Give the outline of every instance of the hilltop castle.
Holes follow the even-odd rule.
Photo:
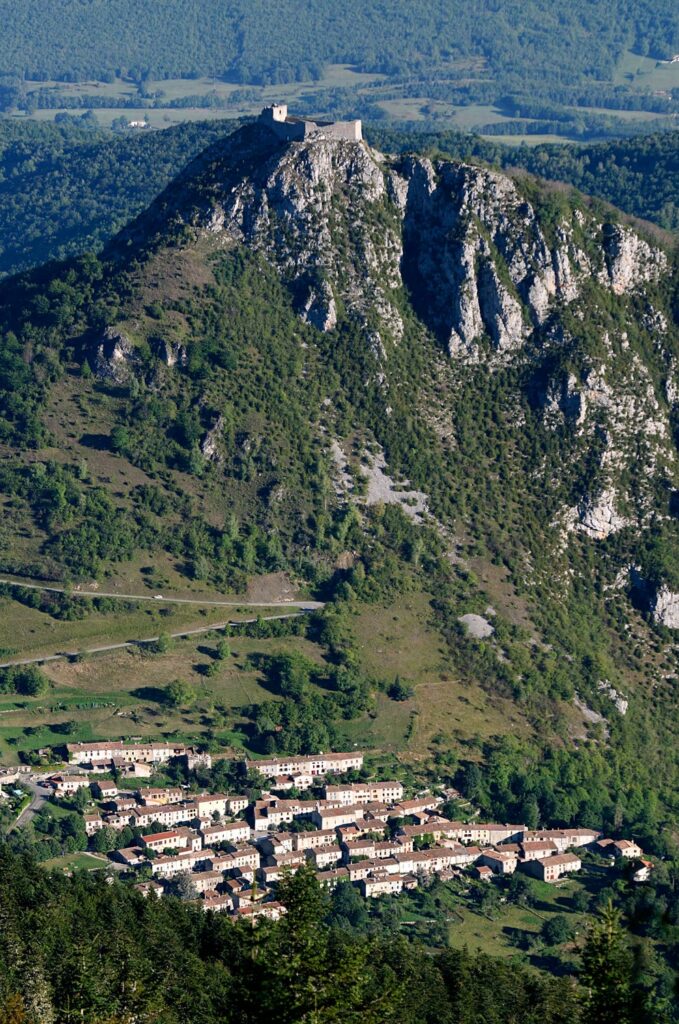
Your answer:
[[[288,116],[288,109],[286,104],[278,104],[263,108],[259,120],[281,138],[290,141],[299,141],[312,138],[325,139],[332,139],[357,142],[362,140],[362,127],[361,120],[330,122],[325,122],[306,120],[301,118]]]

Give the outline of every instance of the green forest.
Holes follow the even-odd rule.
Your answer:
[[[514,120],[514,133],[560,131],[578,136],[625,131],[625,120],[615,117],[616,111],[634,110],[661,115],[677,113],[677,89],[664,88],[625,69],[628,57],[644,62],[647,76],[679,50],[679,26],[675,11],[661,0],[611,0],[605,5],[592,0],[578,0],[556,9],[546,0],[486,0],[472,7],[463,0],[432,0],[424,6],[396,0],[384,5],[376,0],[329,0],[320,7],[311,0],[282,0],[274,12],[265,0],[146,0],[142,3],[129,0],[62,0],[57,7],[33,0],[18,5],[2,0],[0,10],[4,30],[0,42],[0,110],[16,106],[27,111],[58,106],[130,106],[130,100],[110,99],[100,85],[124,82],[138,85],[137,104],[154,103],[164,80],[209,78],[252,88],[301,82],[322,82],[327,67],[347,64],[356,72],[381,77],[364,83],[365,91],[324,88],[322,99],[312,98],[326,113],[349,113],[358,106],[364,117],[385,115],[374,100],[403,99],[422,97],[460,107],[495,104]],[[85,98],[49,83],[90,83]],[[491,124],[488,132],[507,130],[507,125]],[[204,99],[198,93],[192,103],[211,105]]]
[[[122,883],[79,871],[71,878],[44,870],[30,859],[0,848],[0,1021],[4,1024],[37,1024],[82,1019],[91,1024],[122,1024],[132,1020],[148,1024],[257,1024],[275,1019],[285,1024],[473,1024],[610,1024],[668,1024],[673,1020],[668,989],[660,984],[640,944],[623,927],[620,912],[607,905],[580,941],[578,979],[544,977],[517,964],[462,950],[432,951],[397,936],[389,926],[388,901],[373,928],[365,928],[365,910],[353,887],[340,885],[331,895],[321,890],[311,869],[302,869],[279,885],[279,896],[287,911],[278,922],[230,922],[175,897],[147,898]]]

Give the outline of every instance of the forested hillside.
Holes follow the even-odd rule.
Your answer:
[[[283,81],[302,76],[322,62],[346,61],[366,70],[422,70],[458,57],[486,55],[494,72],[513,64],[513,73],[561,77],[558,68],[568,68],[568,78],[608,77],[619,51],[628,45],[657,57],[669,57],[677,43],[676,13],[658,0],[631,3],[621,0],[605,6],[584,0],[567,5],[557,18],[545,0],[485,2],[471,10],[466,3],[435,0],[423,9],[401,0],[383,6],[352,0],[339,4],[333,1],[322,8],[308,0],[282,0],[274,13],[264,0],[217,2],[171,0],[117,1],[113,9],[105,0],[66,0],[56,8],[47,8],[38,0],[27,0],[19,6],[3,0],[0,11],[5,29],[0,50],[0,66],[4,72],[35,78],[95,78],[118,69],[152,69],[155,78],[229,73],[242,81]]]
[[[427,116],[436,116],[436,102],[458,107],[496,103],[511,117],[518,117],[513,131],[544,131],[547,123],[566,122],[570,132],[606,130],[617,111],[635,110],[662,115],[677,113],[677,98],[672,93],[673,75],[657,79],[656,61],[670,59],[679,48],[679,26],[675,9],[660,0],[612,0],[604,5],[593,0],[578,0],[555,10],[548,0],[485,0],[472,8],[463,0],[432,0],[423,7],[401,0],[382,5],[374,0],[329,0],[320,7],[311,0],[283,0],[274,12],[265,0],[147,0],[143,1],[63,0],[56,6],[28,0],[19,5],[2,0],[0,14],[4,28],[0,47],[0,110],[16,104],[28,110],[61,104],[52,81],[133,82],[139,85],[139,101],[152,100],[163,80],[210,77],[254,87],[323,79],[325,66],[347,64],[355,71],[382,76],[380,81],[364,82],[362,94],[343,88],[327,88],[315,102],[317,110],[347,114],[359,104],[375,116],[384,115],[390,101],[423,98],[434,104]],[[106,90],[90,82],[90,106],[104,106]],[[26,80],[45,84],[27,100]],[[618,119],[616,131],[624,131],[626,124]]]
[[[87,124],[53,124],[0,120],[0,221],[4,226],[0,246],[0,276],[16,273],[50,260],[100,249],[117,230],[148,205],[157,193],[201,150],[235,130],[241,122],[232,120],[187,124],[163,131],[134,134],[113,134]],[[392,152],[440,152],[462,160],[472,159],[503,167],[521,167],[541,177],[567,182],[588,194],[605,199],[626,212],[673,230],[679,227],[679,132],[670,132],[597,145],[569,146],[508,147],[463,132],[410,132],[389,130],[368,124],[365,135],[376,146]]]
[[[450,950],[432,956],[424,946],[393,936],[386,918],[367,930],[356,927],[355,889],[341,884],[332,896],[321,891],[310,869],[302,869],[278,887],[287,912],[279,922],[236,923],[171,897],[146,899],[129,886],[80,873],[69,879],[0,849],[0,1020],[4,1024],[62,1024],[75,1016],[92,1024],[121,1024],[129,1020],[178,1024],[257,1024],[276,1020],[284,1024],[438,1024],[579,1024],[664,1024],[674,1020],[666,989],[659,995],[650,963],[639,945],[632,947],[616,913],[609,911],[582,937],[580,983],[545,976],[478,953]]]

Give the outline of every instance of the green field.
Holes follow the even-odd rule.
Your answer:
[[[93,855],[86,852],[76,852],[53,858],[43,862],[42,866],[51,870],[56,869],[65,870],[92,870],[101,869],[110,865],[106,858]]]

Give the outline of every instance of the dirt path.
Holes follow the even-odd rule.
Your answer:
[[[67,651],[26,659],[20,659],[0,663],[0,668],[40,664],[87,655],[103,653],[123,649],[128,649],[151,644],[159,641],[159,636],[83,649],[79,651]],[[235,621],[230,620],[192,629],[166,634],[173,639],[182,638],[221,630],[228,627],[257,622],[257,617]],[[300,617],[323,606],[320,602],[312,602],[307,606],[296,612],[262,617],[262,621],[272,621]]]

